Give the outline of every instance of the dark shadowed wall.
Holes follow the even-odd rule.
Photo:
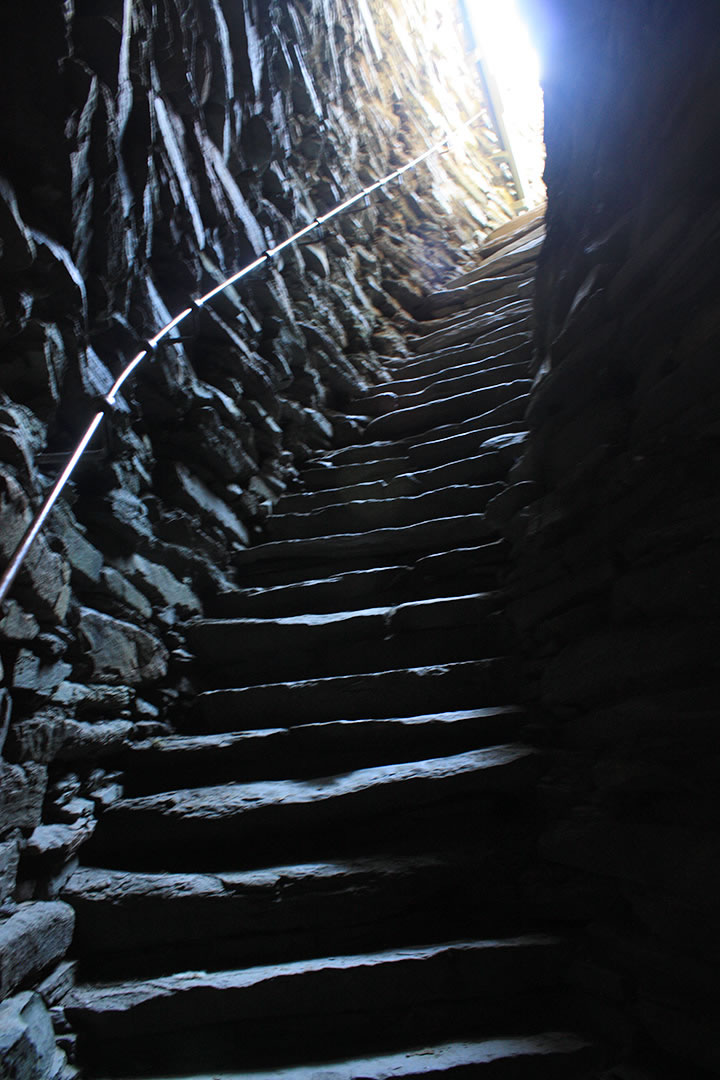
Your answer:
[[[537,282],[537,379],[529,415],[530,449],[514,473],[524,510],[507,526],[514,540],[511,610],[526,651],[531,693],[539,709],[552,769],[546,785],[549,822],[544,845],[556,913],[583,928],[575,978],[593,1021],[624,1049],[668,1068],[673,1076],[716,1074],[720,1067],[718,998],[720,863],[718,672],[720,665],[720,499],[718,495],[720,388],[720,160],[716,148],[720,95],[720,9],[714,4],[534,1],[526,4],[544,48],[549,228]]]

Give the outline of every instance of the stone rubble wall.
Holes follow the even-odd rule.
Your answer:
[[[475,72],[440,0],[68,0],[62,5],[26,0],[3,14],[0,139],[4,150],[0,192],[0,557],[4,565],[57,471],[121,368],[171,315],[265,249],[431,145],[476,110]],[[93,826],[96,812],[118,796],[122,779],[104,764],[126,741],[163,731],[168,711],[187,688],[182,625],[238,580],[232,557],[256,538],[271,507],[309,452],[353,436],[352,396],[384,376],[383,357],[403,348],[400,332],[413,327],[423,291],[446,278],[487,232],[515,213],[509,179],[492,159],[496,138],[482,122],[454,153],[433,159],[395,189],[342,217],[337,228],[283,254],[282,261],[223,295],[138,370],[32,552],[0,621],[0,996],[34,986],[65,953],[71,931],[67,909],[55,900]],[[15,1000],[5,1019],[22,1043],[35,1000]],[[61,966],[44,990],[47,1003],[58,1001],[71,973]]]
[[[718,263],[720,163],[713,149],[720,88],[718,6],[704,3],[631,4],[610,0],[590,5],[535,0],[527,5],[544,36],[546,53],[547,233],[537,283],[538,342],[528,452],[514,470],[516,502],[525,508],[506,523],[514,546],[511,611],[528,659],[528,677],[553,767],[545,785],[550,823],[542,846],[550,877],[546,899],[555,915],[584,927],[574,977],[593,1023],[624,1052],[667,1064],[673,1076],[720,1071],[717,1004],[720,885],[718,682],[720,628],[719,367]]]

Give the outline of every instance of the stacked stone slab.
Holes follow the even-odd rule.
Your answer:
[[[428,300],[416,326],[413,358],[389,364],[394,380],[356,402],[369,418],[362,443],[316,457],[304,473],[302,487],[279,502],[263,543],[236,557],[247,587],[217,597],[214,617],[188,623],[187,641],[206,686],[177,734],[135,745],[124,760],[125,797],[108,807],[64,896],[77,911],[76,949],[83,981],[66,1001],[65,1014],[79,1036],[79,1059],[90,1075],[165,1075],[222,1070],[249,1075],[261,1068],[283,1077],[427,1076],[439,1073],[511,1077],[582,1077],[590,1067],[589,1044],[572,1030],[572,1011],[563,991],[566,946],[551,933],[541,905],[528,909],[526,883],[532,878],[541,756],[524,738],[527,721],[496,584],[506,548],[493,527],[493,507],[508,488],[508,473],[522,448],[531,326],[529,288],[542,222],[532,216],[490,242],[480,267]]]

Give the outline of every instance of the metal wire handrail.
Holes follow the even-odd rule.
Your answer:
[[[461,132],[479,120],[485,110],[481,110],[430,148],[407,163],[315,219],[283,241],[267,249],[263,254],[200,297],[192,300],[190,304],[160,329],[131,360],[116,379],[108,393],[99,399],[101,403],[75,449],[16,548],[0,580],[0,605],[4,602],[19,570],[52,509],[105,416],[115,408],[117,396],[125,382],[143,360],[155,352],[159,343],[190,315],[201,310],[209,301],[241,279],[272,260],[285,249],[381,188],[397,179],[435,153],[451,150],[451,140]]]

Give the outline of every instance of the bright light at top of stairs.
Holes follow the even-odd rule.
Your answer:
[[[467,8],[473,23],[474,34],[480,56],[496,82],[502,102],[504,121],[525,191],[527,205],[531,207],[545,200],[545,189],[541,178],[544,166],[543,121],[543,102],[540,84],[540,63],[526,24],[520,15],[515,0],[467,0]]]

